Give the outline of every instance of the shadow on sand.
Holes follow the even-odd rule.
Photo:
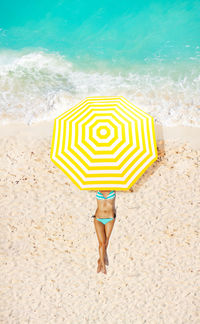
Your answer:
[[[161,162],[163,162],[165,158],[165,145],[163,129],[162,125],[155,125],[155,130],[157,147],[158,157],[157,159],[144,173],[133,185],[127,192],[137,192],[140,188],[147,180],[160,166]]]

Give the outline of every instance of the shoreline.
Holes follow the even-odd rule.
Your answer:
[[[155,123],[156,141],[168,141],[166,140],[174,141],[179,144],[183,144],[187,143],[194,149],[200,149],[200,127],[192,126],[164,126]],[[18,136],[16,137],[24,136],[34,138],[41,138],[51,137],[53,133],[54,120],[50,121],[44,121],[28,125],[24,123],[19,122],[1,125],[0,130],[0,138],[7,136]]]

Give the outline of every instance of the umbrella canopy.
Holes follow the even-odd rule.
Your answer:
[[[119,97],[89,97],[79,103],[56,118],[55,117],[51,153],[51,159],[81,190],[128,190],[157,158],[157,151],[153,117],[140,109],[121,96]]]

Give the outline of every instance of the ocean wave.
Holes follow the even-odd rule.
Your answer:
[[[4,124],[21,121],[27,124],[31,124],[36,122],[53,119],[88,96],[117,96],[121,95],[125,97],[133,103],[154,117],[155,122],[165,125],[187,125],[200,126],[200,103],[199,99],[200,87],[200,75],[197,66],[194,64],[187,67],[185,63],[181,65],[175,64],[146,64],[140,65],[136,64],[124,69],[119,67],[118,71],[101,67],[95,70],[89,70],[89,61],[87,70],[74,65],[65,58],[57,53],[49,53],[42,51],[34,51],[30,52],[5,50],[0,52],[0,123]]]

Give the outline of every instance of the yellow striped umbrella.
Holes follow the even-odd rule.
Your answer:
[[[51,159],[81,190],[128,190],[154,161],[157,160],[157,151],[153,117],[140,109],[121,96],[119,97],[89,97],[79,103],[56,118],[55,117],[51,153]]]

